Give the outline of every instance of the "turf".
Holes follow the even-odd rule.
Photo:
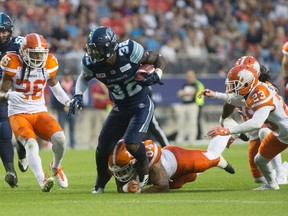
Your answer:
[[[254,215],[287,215],[288,209],[288,185],[281,185],[279,191],[253,191],[252,189],[260,185],[253,183],[248,166],[247,157],[247,145],[234,145],[223,153],[224,157],[232,164],[236,171],[234,175],[229,174],[218,168],[213,168],[198,176],[195,182],[187,184],[182,188],[177,190],[173,190],[165,194],[118,194],[112,178],[106,188],[104,194],[94,195],[90,192],[95,181],[96,173],[96,169],[93,150],[68,150],[65,155],[63,166],[66,174],[69,180],[69,189],[64,190],[55,185],[50,193],[42,193],[30,169],[25,173],[21,173],[16,166],[19,180],[19,187],[15,189],[10,188],[4,181],[4,168],[0,169],[2,181],[0,181],[0,215],[6,216],[15,215],[39,215],[43,216],[48,215],[70,215],[102,215],[123,215],[127,216],[132,215],[176,215],[222,215],[243,215],[247,216]],[[42,158],[43,167],[48,171],[48,166],[51,161],[52,155],[51,151],[40,150],[40,154]],[[284,152],[282,156],[283,161],[288,160],[288,153]],[[206,146],[194,146],[197,148],[206,148]]]

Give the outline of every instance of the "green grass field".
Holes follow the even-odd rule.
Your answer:
[[[65,155],[63,166],[66,174],[69,180],[69,189],[60,189],[56,184],[50,193],[42,193],[30,169],[25,173],[21,173],[16,166],[19,180],[19,187],[16,189],[11,189],[4,180],[4,170],[2,165],[1,173],[2,179],[0,183],[0,215],[6,216],[15,215],[39,215],[43,216],[48,215],[67,215],[71,216],[78,215],[84,216],[89,215],[123,215],[127,216],[132,215],[205,215],[243,215],[247,216],[272,215],[283,216],[288,214],[288,185],[281,185],[279,191],[253,191],[252,189],[260,185],[253,183],[248,166],[246,145],[234,145],[223,153],[224,157],[232,164],[236,171],[234,175],[229,174],[218,168],[213,168],[198,176],[195,182],[187,184],[181,189],[171,191],[165,194],[118,194],[112,178],[106,188],[104,194],[94,195],[90,193],[95,180],[96,170],[93,150],[68,150]],[[40,151],[44,168],[48,171],[48,166],[51,161],[52,155],[52,151]],[[288,160],[288,151],[282,154],[283,161]],[[205,149],[207,146],[195,146],[195,148]]]

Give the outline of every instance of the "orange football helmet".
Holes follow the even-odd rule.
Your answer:
[[[243,56],[241,57],[236,61],[235,66],[240,65],[246,65],[251,67],[255,69],[257,73],[258,78],[260,75],[260,65],[258,61],[252,56]]]
[[[282,47],[282,52],[284,55],[288,55],[288,40]]]
[[[226,92],[228,93],[232,93],[236,95],[243,95],[241,96],[248,94],[251,90],[252,88],[256,86],[258,82],[258,78],[256,70],[252,67],[245,65],[239,65],[234,67],[229,71],[225,82],[226,86]]]
[[[122,139],[118,141],[118,142],[114,147],[110,153],[108,159],[108,165],[109,169],[113,175],[116,179],[122,182],[128,182],[134,175],[135,177],[136,169],[136,160],[127,150],[123,139]]]
[[[19,51],[23,58],[23,60],[29,67],[34,68],[42,68],[45,66],[47,58],[48,58],[48,51],[49,53],[48,45],[44,37],[41,35],[35,33],[31,33],[24,37],[24,38],[20,46],[20,50]]]

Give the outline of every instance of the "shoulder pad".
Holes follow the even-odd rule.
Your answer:
[[[86,77],[93,78],[94,74],[93,76],[93,71],[89,69],[89,65],[93,64],[92,63],[91,58],[86,54],[85,54],[82,59],[81,64],[82,70]]]
[[[144,144],[146,152],[146,156],[148,157],[149,163],[149,169],[152,169],[154,165],[158,162],[161,157],[162,152],[160,147],[151,140],[147,140],[143,142],[145,143]]]

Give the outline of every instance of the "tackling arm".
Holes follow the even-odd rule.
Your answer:
[[[164,192],[168,192],[169,190],[169,177],[166,171],[161,162],[161,160],[159,160],[153,167],[149,172],[149,183],[153,184],[152,185],[151,187],[142,189],[141,193],[151,193]]]
[[[270,106],[265,106],[255,111],[252,118],[245,122],[236,126],[229,128],[231,134],[243,133],[250,132],[254,130],[259,129],[261,128],[267,118],[268,118],[270,111],[274,108]]]

